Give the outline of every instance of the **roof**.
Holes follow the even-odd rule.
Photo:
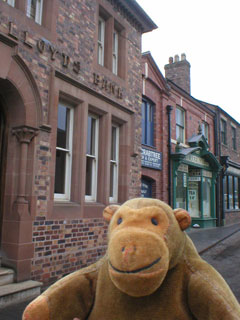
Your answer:
[[[121,2],[124,6],[129,12],[133,18],[135,18],[140,25],[141,25],[142,33],[150,32],[158,27],[147,14],[137,2],[136,0],[121,0]]]

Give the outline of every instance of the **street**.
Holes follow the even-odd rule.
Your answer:
[[[230,237],[220,243],[214,247],[210,249],[201,255],[201,257],[213,266],[221,274],[228,284],[237,298],[240,303],[240,275],[239,271],[240,263],[240,230]]]

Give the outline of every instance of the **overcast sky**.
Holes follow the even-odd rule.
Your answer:
[[[150,51],[161,72],[165,77],[164,65],[168,63],[169,57],[178,54],[181,58],[181,53],[185,53],[187,58],[191,65],[191,95],[196,98],[219,106],[240,123],[240,16],[240,0],[137,0],[138,3],[158,26],[158,29],[147,34],[143,35],[142,48],[142,52]]]

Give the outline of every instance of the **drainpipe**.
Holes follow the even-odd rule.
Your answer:
[[[221,172],[219,177],[219,173],[217,176],[216,183],[216,212],[217,222],[217,226],[220,226],[221,224],[221,215],[220,208],[221,208],[220,204],[220,200],[222,197],[222,196],[220,197],[220,191],[222,195],[221,185],[222,186],[221,180],[222,178],[222,174]],[[216,111],[214,119],[214,139],[215,143],[214,145],[215,153],[216,158],[217,156],[218,161],[220,161],[219,152],[219,148],[218,129],[218,114]]]
[[[171,161],[171,125],[171,112],[173,109],[174,108],[170,105],[167,105],[168,124],[168,160],[168,202],[171,207],[172,201],[172,178]]]

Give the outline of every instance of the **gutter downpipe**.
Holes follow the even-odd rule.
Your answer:
[[[168,202],[171,207],[172,203],[172,178],[171,161],[171,156],[172,152],[171,147],[171,112],[173,109],[173,107],[171,105],[167,105],[167,109],[168,121],[168,158]]]
[[[221,216],[220,207],[221,209],[220,203],[220,199],[223,197],[220,197],[220,191],[222,195],[222,182],[221,184],[222,176],[222,172],[219,172],[221,173],[217,175],[216,184],[216,212],[217,222],[217,226],[221,226]],[[218,136],[218,109],[216,113],[215,111],[214,124],[214,136],[215,144],[214,146],[215,150],[215,154],[219,162],[220,162],[219,150],[220,148]]]

